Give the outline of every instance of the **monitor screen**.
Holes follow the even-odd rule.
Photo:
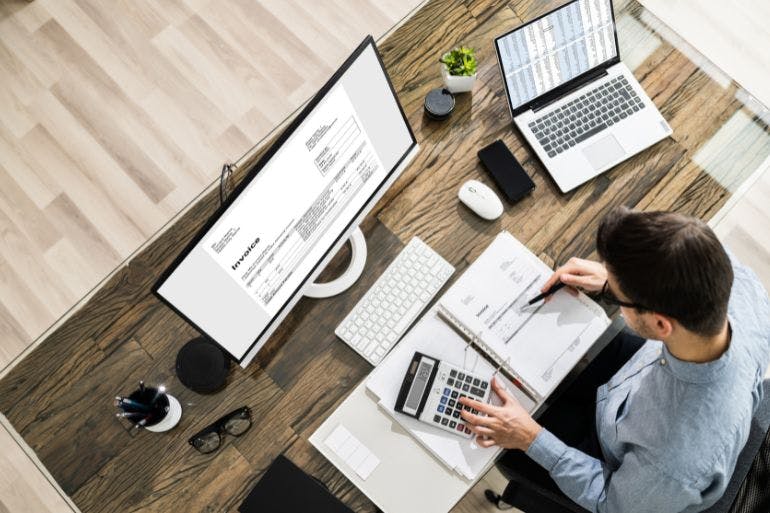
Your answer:
[[[258,350],[269,329],[279,322],[310,277],[335,244],[355,227],[354,223],[374,202],[402,160],[416,144],[372,40],[368,38],[298,116],[245,179],[229,200],[177,260],[156,285],[156,293],[180,314],[239,361]]]
[[[512,110],[517,108],[603,63],[618,56],[611,0],[575,0],[495,40]]]

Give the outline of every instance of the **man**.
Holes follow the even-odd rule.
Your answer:
[[[549,488],[557,489],[585,509],[597,512],[692,512],[704,510],[721,497],[748,436],[751,418],[761,399],[761,383],[770,358],[770,306],[767,295],[753,272],[730,258],[709,227],[697,219],[667,212],[637,212],[622,208],[606,216],[597,233],[597,250],[602,263],[574,258],[555,272],[543,290],[558,282],[596,294],[619,306],[627,324],[639,337],[621,332],[553,406],[537,422],[496,382],[492,386],[505,402],[499,407],[463,400],[487,416],[462,413],[478,436],[477,444],[515,449],[504,454],[504,464]],[[496,500],[508,503],[515,502],[515,486]]]

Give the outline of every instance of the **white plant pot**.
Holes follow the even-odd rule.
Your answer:
[[[471,91],[478,75],[476,74],[469,76],[460,76],[450,75],[444,63],[439,63],[445,87],[452,93],[462,93]]]

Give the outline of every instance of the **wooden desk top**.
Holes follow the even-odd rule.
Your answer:
[[[384,60],[422,151],[363,224],[370,250],[365,275],[349,292],[329,300],[302,299],[250,368],[232,370],[227,388],[213,396],[200,396],[185,389],[175,378],[173,368],[177,349],[196,333],[151,294],[151,285],[217,206],[217,194],[209,194],[124,267],[96,295],[0,381],[0,411],[5,414],[82,511],[234,511],[275,456],[282,453],[319,478],[356,511],[372,511],[374,506],[308,444],[308,436],[372,367],[333,336],[334,327],[411,237],[420,236],[461,271],[497,233],[506,228],[534,252],[558,264],[573,255],[591,257],[597,223],[608,210],[622,204],[642,209],[671,209],[709,219],[770,152],[769,132],[744,92],[633,1],[615,1],[622,57],[674,129],[674,135],[570,193],[562,196],[512,127],[492,38],[558,5],[558,1],[433,0],[379,45]],[[490,224],[476,217],[455,200],[459,184],[472,177],[490,183],[476,156],[477,150],[498,138],[504,139],[538,185],[532,196],[507,209],[502,218]],[[139,379],[165,383],[185,408],[181,424],[168,434],[131,433],[113,416],[112,397],[131,391]],[[459,96],[452,119],[442,123],[423,118],[422,101],[427,91],[440,85],[437,58],[446,50],[460,43],[477,48],[480,75],[473,93]],[[255,426],[241,438],[227,438],[219,452],[202,456],[187,445],[187,438],[226,412],[244,405],[252,406]],[[346,264],[345,249],[330,266],[330,274]]]

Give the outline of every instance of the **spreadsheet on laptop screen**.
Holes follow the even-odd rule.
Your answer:
[[[568,81],[617,55],[614,33],[614,25],[610,0],[577,0],[497,40],[501,64],[510,96],[511,108],[516,108]]]

